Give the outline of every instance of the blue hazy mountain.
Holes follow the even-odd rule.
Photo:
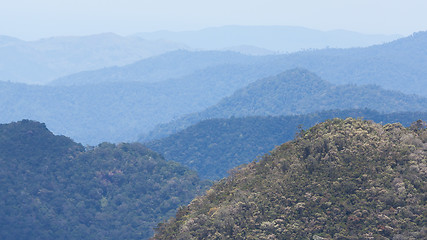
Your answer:
[[[0,81],[6,81],[30,83],[45,83],[62,76],[86,70],[91,70],[118,65],[126,65],[141,59],[164,53],[168,51],[187,48],[181,44],[164,41],[150,41],[135,37],[124,37],[110,33],[76,37],[55,37],[37,40],[38,41],[24,41],[6,36],[0,36]]]
[[[364,48],[309,50],[291,54],[238,57],[234,68],[254,69],[252,71],[262,78],[278,74],[287,69],[296,68],[296,67],[308,69],[334,84],[353,83],[353,84],[375,84],[383,87],[384,89],[398,90],[405,93],[411,93],[427,96],[427,32],[416,33],[408,37],[402,38],[389,43]],[[56,81],[57,84],[75,85],[75,84],[91,84],[100,82],[155,81],[177,78],[177,72],[184,74],[192,70],[199,70],[204,64],[188,60],[185,65],[179,61],[170,62],[161,60],[174,55],[166,55],[120,68],[101,69],[71,76]],[[234,60],[227,54],[215,54],[212,51],[199,61],[207,61],[209,64],[204,65],[208,68],[215,67],[217,75],[226,76]],[[185,51],[174,53],[175,56],[172,58],[185,61],[202,55],[200,52],[185,53]],[[207,75],[193,81],[206,81],[213,76]],[[210,60],[210,56],[217,58],[214,62]],[[240,78],[248,74],[242,71]],[[178,57],[175,54],[182,54],[182,57]],[[193,54],[197,56],[191,57],[189,55]]]
[[[334,48],[364,47],[391,41],[402,36],[396,35],[371,35],[342,30],[328,31],[322,31],[293,26],[224,26],[220,27],[215,27],[192,31],[177,31],[179,32],[165,31],[149,32],[139,33],[136,35],[145,39],[156,40],[165,40],[183,43],[196,49],[215,50],[227,49],[231,47],[248,46],[256,47],[276,52],[293,52],[308,49],[320,49],[329,47]],[[245,52],[243,48],[241,52]]]
[[[75,86],[38,86],[4,82],[0,82],[0,122],[5,123],[22,119],[35,119],[45,122],[53,132],[69,136],[75,140],[87,144],[96,144],[103,141],[118,142],[136,140],[140,134],[145,134],[154,129],[156,125],[177,119],[175,123],[164,129],[154,131],[164,135],[183,128],[206,118],[253,115],[280,115],[306,113],[328,109],[369,108],[383,112],[410,111],[423,111],[427,105],[427,99],[392,91],[387,91],[377,86],[335,85],[321,79],[313,74],[298,70],[295,74],[288,72],[277,77],[255,81],[261,77],[260,69],[248,67],[238,68],[230,64],[228,71],[223,72],[213,68],[202,70],[183,78],[155,83],[130,82],[124,83],[109,83]],[[200,114],[193,114],[182,118],[182,116],[200,111]],[[280,81],[283,77],[286,81]]]
[[[261,61],[261,59],[229,51],[191,51],[180,50],[170,52],[157,56],[141,60],[125,66],[119,67],[111,67],[98,70],[82,72],[63,77],[51,82],[50,85],[76,85],[95,84],[107,82],[159,82],[172,79],[178,79],[192,74],[197,71],[212,67],[240,64],[245,65]],[[224,71],[222,68],[218,71]],[[212,75],[206,75],[207,78]]]
[[[213,118],[223,118],[253,116],[277,116],[284,115],[303,114],[334,109],[353,109],[357,108],[362,109],[366,108],[376,110],[383,113],[399,112],[404,111],[427,111],[427,98],[420,97],[415,95],[406,95],[400,92],[387,90],[375,85],[336,85],[324,80],[312,72],[302,69],[293,69],[272,77],[258,80],[235,92],[230,96],[223,99],[219,102],[203,111],[187,115],[171,122],[166,124],[160,124],[149,134],[139,139],[142,141],[160,138],[176,132],[200,121]]]

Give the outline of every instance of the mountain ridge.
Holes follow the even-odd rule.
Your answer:
[[[423,104],[427,99],[413,95],[406,95],[395,91],[385,90],[378,86],[335,85],[325,81],[315,74],[305,69],[296,68],[284,72],[278,75],[267,78],[260,79],[236,91],[228,97],[224,98],[216,104],[198,113],[192,113],[166,124],[159,125],[147,135],[140,138],[141,142],[166,136],[202,120],[213,118],[222,118],[250,116],[283,115],[302,114],[324,110],[335,109],[367,108],[377,110],[381,112],[392,112],[407,111],[411,109],[414,111],[425,111],[425,104]]]

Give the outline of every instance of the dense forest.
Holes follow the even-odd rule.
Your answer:
[[[317,75],[307,70],[298,68],[286,71],[278,75],[258,80],[236,91],[230,96],[224,98],[216,104],[202,111],[187,115],[166,124],[161,124],[152,130],[149,134],[141,136],[140,141],[156,139],[166,136],[205,119],[251,116],[286,115],[304,114],[333,109],[351,109],[360,108],[360,109],[369,108],[384,113],[404,111],[426,111],[427,102],[427,98],[420,97],[415,95],[407,95],[396,91],[386,90],[377,86],[371,85],[335,85],[321,78]]]
[[[400,123],[382,125],[371,122],[349,118],[345,120],[335,119],[326,121],[300,133],[295,139],[280,146],[259,160],[233,170],[232,175],[215,184],[204,196],[195,198],[189,205],[180,209],[175,217],[167,222],[160,224],[153,239],[339,239],[427,239],[427,230],[425,224],[427,220],[426,195],[427,124],[419,120],[406,129]]]
[[[394,123],[399,122],[406,126],[419,119],[427,121],[427,112],[408,112],[385,114],[370,110],[332,110],[310,114],[291,116],[262,116],[221,119],[211,119],[202,121],[183,130],[159,140],[144,143],[148,148],[160,153],[168,160],[176,161],[197,171],[200,177],[214,180],[218,180],[226,176],[228,171],[239,165],[248,163],[279,145],[293,139],[300,129],[306,129],[320,122],[337,117],[342,118],[352,117],[384,123]]]
[[[63,136],[54,136],[43,124],[27,120],[0,125],[0,237],[5,240],[31,239],[146,239],[153,235],[152,228],[160,221],[174,215],[178,207],[189,202],[198,194],[202,193],[210,183],[199,179],[196,173],[174,162],[167,162],[158,154],[139,144],[124,143],[116,145],[108,143],[103,143],[95,147],[84,147]]]

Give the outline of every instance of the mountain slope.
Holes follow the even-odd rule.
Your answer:
[[[8,240],[17,239],[146,239],[154,234],[152,228],[160,221],[174,214],[179,206],[187,203],[210,183],[199,179],[196,173],[174,162],[167,162],[158,154],[138,144],[115,144],[103,143],[96,147],[85,148],[66,137],[53,135],[44,124],[27,120],[0,126],[0,212],[0,239]]]
[[[425,123],[418,122],[410,129],[405,129],[399,124],[388,124],[383,126],[370,122],[351,119],[342,120],[334,119],[317,125],[302,133],[293,141],[283,144],[262,159],[235,170],[232,175],[216,184],[201,197],[194,199],[190,205],[181,209],[174,219],[160,225],[154,239],[394,239],[423,239],[427,237],[425,224],[427,211],[425,202],[426,188],[427,131]]]
[[[427,99],[413,95],[406,95],[399,92],[385,90],[377,86],[369,85],[364,86],[348,85],[334,85],[323,80],[313,73],[303,69],[293,69],[282,73],[276,76],[258,80],[235,92],[230,96],[225,98],[216,104],[201,112],[187,115],[170,123],[157,126],[149,135],[141,138],[142,141],[146,139],[155,139],[166,136],[202,120],[213,118],[228,118],[232,116],[238,117],[247,116],[255,116],[303,114],[325,110],[336,109],[342,109],[367,108],[386,113],[404,111],[426,111]]]
[[[161,154],[168,160],[178,162],[196,171],[203,178],[217,180],[226,176],[229,170],[239,165],[248,163],[253,160],[282,143],[293,139],[298,132],[300,127],[308,128],[327,119],[352,117],[365,119],[383,123],[392,123],[399,122],[406,126],[419,119],[427,121],[427,113],[418,113],[410,112],[387,114],[381,114],[375,111],[364,109],[366,110],[348,110],[340,111],[336,110],[304,115],[290,116],[274,116],[260,117],[261,116],[224,119],[211,119],[202,121],[183,130],[161,139],[149,142],[143,144]]]

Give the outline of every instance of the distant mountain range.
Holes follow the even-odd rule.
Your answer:
[[[223,99],[217,104],[210,107],[203,111],[185,116],[166,124],[162,124],[158,126],[147,136],[140,139],[141,141],[161,138],[185,128],[202,120],[214,118],[222,118],[252,116],[276,116],[283,115],[302,114],[325,110],[336,109],[342,109],[367,108],[386,113],[404,111],[427,111],[427,98],[419,97],[415,95],[407,95],[394,91],[386,90],[374,85],[334,85],[322,79],[313,73],[303,69],[293,69],[272,77],[259,80],[237,91],[230,96]]]
[[[203,41],[207,44],[215,42],[223,44],[222,50],[229,50],[254,55],[262,55],[275,53],[258,44],[253,45],[248,39],[262,40],[266,43],[272,43],[269,39],[273,40],[283,48],[294,48],[295,42],[304,43],[305,48],[322,48],[324,44],[334,47],[366,46],[390,41],[400,37],[396,35],[365,35],[357,33],[343,31],[323,32],[295,27],[276,27],[261,26],[257,27],[226,27],[215,29],[207,29],[199,32],[194,36],[185,37],[194,41],[179,41],[184,39],[171,40],[165,39],[158,39],[154,34],[149,34],[145,37],[141,34],[125,37],[110,33],[104,33],[90,36],[54,37],[31,41],[25,41],[7,36],[0,36],[0,81],[6,81],[36,84],[44,84],[57,78],[80,72],[115,66],[122,66],[145,58],[180,49],[200,50],[199,44]],[[216,46],[209,46],[203,50],[218,50]],[[178,34],[189,35],[187,31]],[[230,31],[234,33],[229,35]]]
[[[253,73],[260,77],[266,77],[278,74],[284,70],[298,67],[307,69],[336,84],[350,83],[355,84],[375,84],[387,89],[396,90],[411,94],[417,94],[427,96],[425,89],[427,89],[427,51],[427,32],[420,32],[407,37],[389,43],[363,48],[337,49],[309,50],[290,54],[263,56],[247,56],[247,59],[243,56],[230,58],[231,54],[222,54],[211,52],[203,54],[197,52],[187,53],[182,51],[151,59],[121,68],[109,68],[77,74],[57,81],[56,84],[68,85],[85,84],[104,82],[145,81],[156,81],[168,79],[175,79],[177,71],[182,76],[192,70],[199,71],[203,67],[208,68],[215,68],[216,75],[226,76],[230,68],[230,64],[237,68],[251,69]],[[169,62],[162,60],[169,57],[182,61]],[[212,76],[206,75],[196,81],[205,81]],[[245,71],[241,71],[241,78],[247,75]],[[182,70],[177,70],[177,66],[182,66]],[[205,66],[199,62],[208,62]],[[197,59],[201,61],[196,62],[190,59]],[[182,57],[176,56],[182,53]],[[209,60],[215,57],[215,61]],[[232,77],[239,77],[237,74]],[[196,57],[191,57],[192,53]]]
[[[150,40],[164,40],[182,43],[197,49],[204,50],[219,50],[233,48],[238,48],[244,46],[251,46],[257,48],[266,49],[254,54],[261,55],[269,51],[285,53],[288,52],[294,52],[306,49],[320,49],[329,47],[334,48],[364,47],[376,44],[380,44],[394,40],[402,36],[399,35],[385,35],[363,34],[344,30],[326,31],[322,31],[293,26],[223,26],[221,27],[215,27],[192,31],[179,31],[181,32],[163,31],[138,33],[137,36]],[[243,53],[246,53],[245,49],[241,49]]]
[[[330,109],[335,107],[348,108],[371,106],[374,110],[383,111],[417,110],[424,111],[417,102],[417,97],[403,95],[396,92],[386,92],[381,89],[393,89],[409,94],[416,93],[427,98],[426,88],[427,64],[427,32],[422,32],[393,42],[366,48],[346,49],[328,49],[316,51],[308,51],[285,55],[257,56],[248,56],[231,52],[200,52],[176,51],[121,67],[109,68],[73,75],[57,81],[51,86],[31,86],[13,83],[1,82],[0,109],[2,113],[0,121],[4,123],[24,119],[36,119],[44,122],[56,133],[64,134],[86,144],[96,144],[103,141],[117,142],[135,140],[139,134],[146,134],[159,124],[164,124],[178,119],[187,114],[201,112],[219,102],[222,98],[231,96],[236,90],[244,88],[256,80],[279,74],[286,70],[297,67],[307,69],[337,86],[330,88],[329,98],[307,96],[309,100],[300,99],[285,106],[276,105],[274,110],[273,103],[283,101],[283,98],[276,100],[271,96],[253,106],[242,103],[242,110],[258,115],[252,108],[265,109],[260,104],[266,104],[265,114],[293,114]],[[159,135],[161,127],[154,131],[152,136],[161,137],[166,133],[175,132],[203,119],[198,117],[186,123],[176,125]],[[378,93],[385,99],[394,100],[389,103],[382,100],[374,102],[364,101],[359,98]],[[223,110],[229,112],[223,116],[234,115],[232,105],[241,103],[235,102]],[[351,93],[352,85],[343,88],[342,84],[353,84],[360,93]],[[262,85],[257,88],[266,95],[269,90]],[[251,100],[242,93],[242,101]],[[333,94],[343,94],[344,101]],[[7,39],[2,42],[20,41],[15,39]],[[258,89],[250,93],[257,97]],[[296,92],[302,86],[294,85]],[[360,87],[363,83],[371,86]],[[321,84],[323,90],[329,88]],[[380,86],[374,88],[372,84]]]
[[[0,82],[0,108],[3,113],[0,117],[0,121],[5,123],[22,119],[35,119],[45,122],[53,132],[69,136],[75,140],[87,144],[97,144],[104,141],[117,142],[136,140],[139,134],[148,132],[158,124],[168,122],[183,115],[202,110],[214,104],[224,97],[232,94],[234,90],[246,85],[260,77],[254,70],[243,71],[247,68],[237,68],[233,66],[228,66],[228,72],[217,72],[215,68],[198,71],[191,75],[182,78],[156,83],[126,82],[107,83],[76,86],[36,86],[13,83]]]
[[[184,45],[165,41],[152,41],[146,40],[136,37],[124,37],[110,33],[78,37],[55,37],[43,39],[35,41],[24,41],[6,36],[0,36],[0,81],[5,81],[43,84],[62,76],[82,71],[91,70],[118,65],[124,65],[132,63],[138,60],[174,50],[188,48]]]
[[[234,90],[247,85],[258,75],[252,72],[259,70],[244,71],[247,77],[242,77],[242,69],[230,66],[228,73],[212,71],[201,71],[191,77],[155,83],[130,82],[126,83],[110,83],[76,86],[34,86],[22,84],[0,82],[0,122],[9,122],[18,119],[35,119],[45,122],[50,129],[57,134],[64,134],[79,142],[94,145],[104,141],[119,142],[136,140],[140,134],[148,133],[160,123],[167,123],[175,119],[176,121],[156,129],[149,135],[151,139],[163,137],[204,119],[211,118],[235,116],[296,114],[329,109],[371,108],[381,112],[412,111],[424,111],[427,104],[427,99],[420,97],[384,90],[378,87],[368,86],[345,86],[333,85],[304,70],[298,69],[286,72],[280,76],[258,81],[233,94]],[[252,105],[255,101],[259,101],[259,105]],[[220,100],[226,95],[231,97]],[[191,115],[182,118],[186,113]],[[194,112],[200,112],[200,114],[190,114]],[[250,95],[244,93],[249,90]]]
[[[98,70],[81,72],[57,79],[51,82],[50,85],[62,86],[73,85],[83,85],[116,82],[124,83],[127,82],[159,82],[174,79],[187,78],[196,72],[211,68],[211,67],[245,64],[249,64],[260,61],[260,59],[229,51],[224,52],[216,51],[197,51],[193,52],[182,50],[171,52],[158,56],[138,61],[128,65],[120,67],[111,67]],[[209,77],[213,74],[205,76]]]

